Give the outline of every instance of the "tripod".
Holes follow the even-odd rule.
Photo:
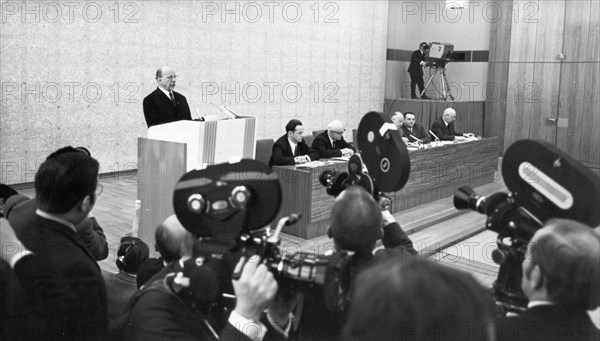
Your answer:
[[[454,101],[454,97],[451,93],[446,74],[445,63],[440,64],[442,65],[437,65],[434,63],[429,67],[435,69],[434,73],[433,73],[429,79],[420,95],[422,97],[430,83],[431,83],[437,73],[441,70],[440,75],[441,73],[442,85],[442,92],[441,94],[445,102],[449,97],[451,101]],[[436,87],[437,92],[439,92]]]

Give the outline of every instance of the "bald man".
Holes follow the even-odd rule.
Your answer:
[[[405,120],[404,116],[401,112],[397,111],[392,114],[391,118],[392,124],[393,122],[396,126],[399,133],[405,143],[409,141],[407,137],[405,137],[403,130],[403,125]]]
[[[148,128],[155,125],[163,124],[181,120],[192,120],[189,106],[185,97],[177,92],[173,91],[176,85],[177,75],[174,69],[167,66],[165,66],[158,69],[156,73],[157,89],[149,95],[143,101],[143,108],[144,114]]]
[[[191,256],[193,245],[195,238],[191,233],[184,228],[175,215],[171,215],[165,219],[165,221],[158,226],[155,232],[155,248],[159,253],[161,257],[150,259],[141,265],[137,273],[137,286],[139,288],[152,279],[152,281],[160,277],[164,277],[164,275],[155,276],[168,265],[184,256]]]
[[[431,127],[431,131],[436,135],[431,137],[434,139],[439,138],[439,140],[447,141],[451,141],[455,140],[457,136],[460,137],[470,137],[474,134],[466,133],[458,133],[455,131],[454,124],[457,115],[455,110],[452,108],[446,108],[443,113],[441,119],[434,121]]]
[[[522,277],[521,286],[529,301],[527,310],[517,317],[511,317],[499,321],[497,333],[499,340],[545,340],[600,340],[600,332],[591,320],[586,311],[596,309],[600,304],[600,238],[591,227],[572,220],[562,219],[554,219],[547,221],[544,227],[536,232],[529,243],[526,255],[522,265]]]
[[[342,122],[337,120],[329,122],[327,130],[316,136],[311,147],[319,154],[320,158],[328,158],[346,156],[351,156],[357,151],[353,146],[344,140],[343,134],[345,130]]]

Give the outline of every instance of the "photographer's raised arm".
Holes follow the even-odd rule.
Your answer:
[[[409,253],[413,255],[417,255],[417,251],[414,248],[412,240],[408,236],[401,227],[396,221],[392,214],[387,210],[382,211],[382,217],[383,233],[382,242],[385,248],[403,248]]]

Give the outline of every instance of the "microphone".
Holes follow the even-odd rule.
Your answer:
[[[423,141],[412,134],[409,134],[409,136],[417,141],[422,143]]]
[[[429,129],[429,133],[438,141],[440,141],[440,138],[436,135],[430,130]]]

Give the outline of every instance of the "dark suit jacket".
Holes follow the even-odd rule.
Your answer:
[[[101,227],[98,223],[95,217],[90,218],[86,218],[76,226],[77,232],[77,237],[89,250],[96,260],[100,261],[107,258],[109,252],[106,237]],[[6,216],[14,230],[18,238],[23,234],[25,230],[29,228],[28,223],[29,219],[36,216],[35,212],[37,208],[36,201],[18,193],[10,197],[6,204]]]
[[[316,136],[312,144],[312,148],[318,153],[320,158],[325,158],[338,157],[342,156],[341,149],[347,148],[351,149],[356,153],[356,149],[350,144],[345,141],[343,137],[339,141],[335,141],[336,146],[333,147],[329,138],[327,129],[320,134]]]
[[[110,322],[123,314],[129,300],[133,297],[137,290],[136,277],[123,272],[116,273],[102,272],[104,278],[107,291],[107,298],[108,318]]]
[[[156,90],[143,99],[143,109],[148,129],[152,126],[182,120],[191,120],[191,115],[189,106],[185,97],[174,91],[173,92],[176,103],[175,106],[168,97],[158,88]]]
[[[421,67],[420,62],[424,60],[424,54],[422,54],[420,50],[417,50],[412,53],[411,57],[411,61],[409,66],[408,71],[411,75],[413,74],[422,76],[423,74],[423,68]]]
[[[441,140],[446,140],[451,141],[455,139],[455,136],[462,136],[462,133],[456,133],[454,126],[454,122],[449,123],[447,127],[441,117],[440,119],[434,121],[431,127],[431,131]]]
[[[291,340],[331,340],[340,339],[340,332],[345,322],[346,316],[344,312],[330,310],[330,305],[337,300],[337,283],[332,280],[327,282],[324,288],[315,290],[305,295],[304,300],[304,305],[299,324],[298,330],[291,336]],[[353,278],[363,269],[367,267],[372,263],[384,259],[392,254],[400,254],[407,260],[417,255],[417,251],[413,248],[413,243],[397,222],[384,226],[384,234],[382,240],[385,249],[377,251],[374,256],[371,252],[365,253],[355,253],[349,264]],[[333,266],[340,258],[339,253],[335,253],[327,259]]]
[[[402,125],[403,136],[408,138],[410,143],[411,142],[415,142],[416,140],[414,138],[410,137],[411,134],[416,137],[420,139],[425,143],[431,142],[431,137],[422,124],[415,122],[412,133],[406,125]]]
[[[274,144],[272,150],[272,154],[269,162],[269,166],[280,165],[295,165],[294,155],[289,144],[287,134],[285,134],[277,140]],[[312,161],[320,159],[318,153],[306,144],[304,140],[297,144],[296,149],[296,156],[308,155]]]
[[[586,311],[569,308],[562,306],[552,305],[554,306],[539,306],[533,307],[525,311],[521,316],[505,318],[498,321],[498,340],[503,340],[518,341],[516,340],[541,341],[578,340],[578,341],[591,340],[600,340],[600,332],[594,325]]]
[[[35,256],[26,256],[15,265],[15,272],[24,291],[29,297],[40,327],[29,333],[39,333],[38,338],[48,340],[95,340],[105,338],[107,329],[107,307],[106,290],[99,266],[87,248],[77,237],[75,231],[64,225],[36,215],[28,219],[29,228],[19,237],[25,247],[34,252]]]

